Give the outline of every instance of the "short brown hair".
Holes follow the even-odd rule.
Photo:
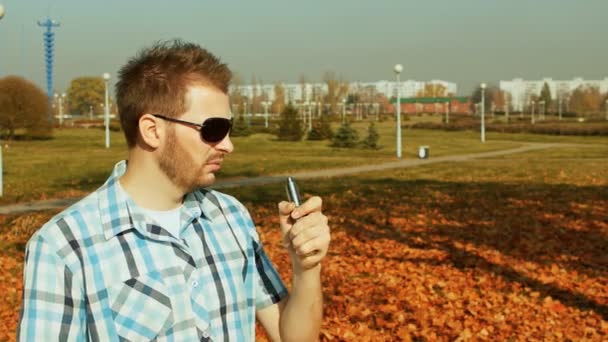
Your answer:
[[[180,40],[158,42],[150,47],[142,50],[124,66],[120,69],[116,86],[116,98],[121,125],[129,147],[135,146],[138,134],[138,123],[141,116],[146,113],[158,113],[172,117],[176,117],[186,111],[189,106],[186,97],[188,87],[194,84],[210,85],[227,94],[232,74],[229,68],[210,52],[196,44],[184,42]]]

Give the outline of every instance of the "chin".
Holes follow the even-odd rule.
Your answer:
[[[199,178],[196,183],[196,188],[204,188],[210,186],[214,184],[216,179],[215,174],[211,173],[208,173]]]

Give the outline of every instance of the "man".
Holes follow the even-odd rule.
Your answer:
[[[293,268],[293,287],[290,295],[265,253],[247,210],[233,197],[204,188],[213,183],[225,156],[234,150],[229,134],[232,123],[227,92],[232,72],[215,57],[195,44],[173,41],[158,44],[141,52],[121,69],[116,89],[116,96],[121,122],[129,148],[128,162],[119,162],[108,180],[101,188],[55,217],[32,236],[26,248],[23,303],[18,338],[25,341],[79,340],[106,341],[131,340],[187,341],[202,340],[227,341],[249,341],[254,339],[255,317],[259,320],[272,340],[294,341],[317,340],[323,311],[320,280],[320,262],[326,255],[330,239],[327,218],[321,213],[321,199],[315,196],[299,206],[284,201],[278,204],[280,226]]]

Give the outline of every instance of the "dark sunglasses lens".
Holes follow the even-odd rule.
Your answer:
[[[201,129],[201,133],[203,140],[213,143],[218,142],[224,139],[226,135],[231,131],[232,122],[230,119],[222,118],[209,118],[203,123],[203,127]]]

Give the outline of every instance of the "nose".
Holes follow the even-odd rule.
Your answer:
[[[215,147],[225,153],[230,153],[234,150],[234,146],[230,138],[230,134],[227,134],[224,138],[224,139],[219,142]]]

